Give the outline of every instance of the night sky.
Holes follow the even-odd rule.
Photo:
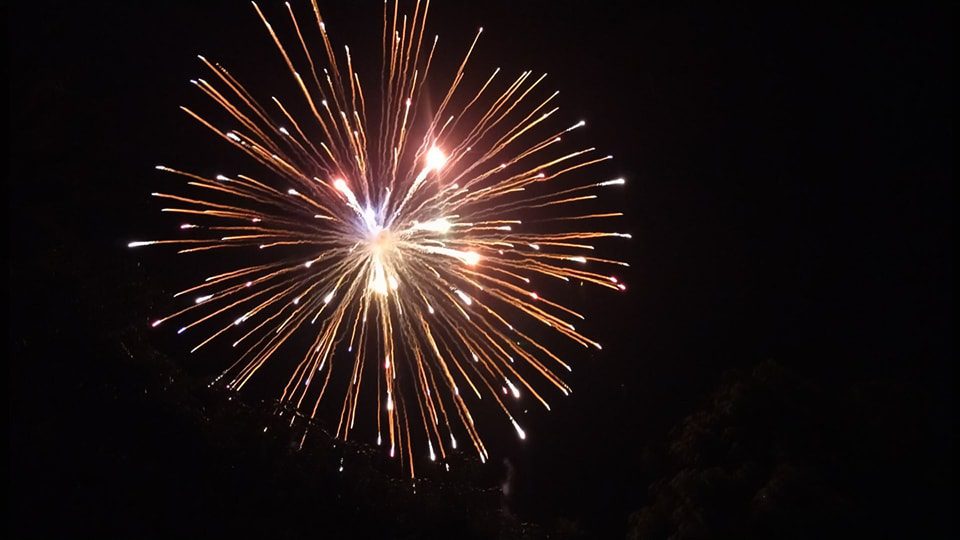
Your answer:
[[[301,433],[276,417],[269,399],[208,388],[206,383],[235,359],[226,353],[187,354],[195,342],[178,339],[172,327],[149,328],[149,321],[179,305],[169,296],[203,276],[202,258],[188,259],[161,249],[127,250],[127,241],[162,236],[175,226],[148,194],[178,183],[152,169],[158,162],[216,174],[218,167],[240,172],[256,167],[179,111],[177,106],[213,107],[187,80],[205,74],[196,53],[221,62],[263,97],[291,90],[269,38],[249,3],[95,5],[17,2],[5,7],[8,33],[9,429],[9,537],[99,537],[677,538],[955,537],[953,458],[953,158],[952,7],[911,3],[909,7],[661,8],[580,2],[499,2],[433,4],[427,32],[440,34],[438,66],[458,63],[477,26],[485,27],[472,70],[547,71],[565,121],[588,120],[579,140],[616,156],[603,172],[628,179],[620,202],[632,240],[618,245],[616,255],[630,262],[627,293],[571,293],[569,301],[592,315],[585,327],[605,348],[576,358],[566,380],[575,390],[548,414],[531,410],[522,444],[507,424],[484,430],[492,458],[485,466],[462,454],[449,475],[424,464],[415,489],[375,445],[335,445],[318,430],[301,452],[295,449]],[[333,39],[375,70],[379,64],[380,6],[320,2]],[[263,2],[269,18],[285,21],[282,3]],[[499,489],[510,470],[510,495]]]

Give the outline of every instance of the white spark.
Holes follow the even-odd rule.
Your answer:
[[[510,419],[520,439],[525,440],[526,436],[525,432],[516,421],[516,420],[511,417]]]
[[[625,184],[625,179],[621,178],[616,179],[602,182],[597,184],[597,186],[621,185]]]
[[[472,301],[470,297],[463,292],[458,289],[454,291],[457,295],[464,303],[468,305],[472,305]]]

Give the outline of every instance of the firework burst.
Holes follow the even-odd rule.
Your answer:
[[[483,398],[498,405],[521,439],[526,437],[508,402],[527,393],[549,410],[548,394],[534,384],[571,392],[555,371],[571,367],[531,333],[540,325],[582,346],[601,348],[571,323],[585,317],[558,301],[540,296],[533,286],[542,279],[593,285],[619,291],[625,288],[609,271],[625,263],[595,256],[595,240],[630,235],[597,227],[623,214],[583,210],[602,188],[624,184],[622,179],[590,179],[582,169],[610,159],[589,148],[561,150],[563,136],[585,125],[583,121],[551,128],[557,93],[540,94],[544,77],[526,71],[503,83],[499,67],[471,90],[464,83],[465,68],[483,30],[478,31],[435,108],[423,100],[438,39],[424,37],[429,2],[417,3],[411,17],[399,14],[397,4],[384,4],[380,93],[373,103],[363,88],[348,47],[336,54],[315,1],[308,16],[297,16],[287,3],[291,40],[285,45],[258,6],[254,5],[299,91],[287,104],[275,97],[261,104],[226,68],[199,56],[213,77],[190,81],[228,115],[233,126],[221,127],[191,109],[181,107],[191,117],[264,167],[263,176],[205,176],[161,165],[156,168],[185,178],[190,194],[152,193],[172,205],[162,211],[187,216],[179,239],[130,242],[129,247],[170,244],[183,253],[238,249],[246,262],[174,295],[189,298],[187,307],[153,322],[181,321],[178,333],[203,328],[194,350],[222,337],[243,353],[221,376],[229,388],[240,390],[296,336],[308,335],[309,347],[300,351],[280,399],[313,418],[323,398],[342,399],[336,436],[349,438],[364,388],[375,390],[377,441],[402,457],[414,475],[413,440],[424,440],[431,460],[443,459],[464,432],[482,461],[489,456],[469,408]],[[349,366],[342,377],[333,375],[336,363]],[[294,106],[310,113],[294,115]]]

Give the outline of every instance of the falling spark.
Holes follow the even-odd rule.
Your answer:
[[[552,127],[555,93],[542,93],[544,76],[525,71],[505,82],[499,67],[478,87],[463,83],[465,70],[483,29],[476,33],[456,71],[440,78],[430,73],[437,40],[424,37],[429,2],[417,2],[412,19],[385,5],[381,84],[363,85],[348,51],[338,58],[314,2],[310,27],[291,10],[287,39],[270,25],[258,4],[253,5],[299,91],[288,98],[258,102],[233,74],[202,56],[198,57],[213,76],[190,81],[235,123],[227,128],[184,106],[182,111],[263,167],[260,175],[236,174],[209,177],[160,165],[156,169],[186,179],[190,194],[152,193],[167,203],[164,212],[190,215],[175,239],[130,241],[129,248],[171,244],[182,254],[234,249],[257,256],[209,278],[185,292],[198,294],[191,305],[151,323],[153,327],[173,318],[186,319],[178,333],[203,325],[199,347],[230,331],[233,343],[247,348],[238,362],[224,372],[230,389],[242,389],[263,367],[287,363],[269,360],[294,353],[295,365],[279,399],[315,416],[320,402],[340,382],[342,402],[336,435],[346,440],[354,425],[362,388],[377,398],[377,445],[385,440],[414,476],[413,443],[418,432],[426,437],[430,460],[446,460],[446,448],[458,448],[453,432],[465,433],[482,462],[490,458],[471,411],[483,398],[498,405],[521,439],[527,437],[496,388],[518,400],[522,389],[549,410],[544,384],[568,396],[571,390],[555,371],[572,369],[535,334],[542,328],[584,347],[600,345],[577,331],[570,320],[585,318],[538,285],[543,282],[593,285],[621,292],[627,287],[604,268],[628,264],[594,255],[604,240],[631,236],[595,224],[615,222],[622,213],[597,213],[607,187],[624,185],[625,180],[585,176],[587,169],[611,159],[590,147],[562,148],[584,121]],[[352,376],[330,381],[334,368],[346,355]],[[307,352],[295,352],[293,335],[312,335]]]
[[[509,419],[512,423],[520,439],[525,439],[526,437],[525,431],[521,428],[519,424],[512,418]]]

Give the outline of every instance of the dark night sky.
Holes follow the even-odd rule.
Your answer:
[[[525,443],[493,435],[493,463],[452,478],[428,474],[416,495],[374,454],[354,477],[333,474],[341,454],[318,442],[309,452],[290,452],[291,431],[261,432],[270,407],[227,401],[204,386],[220,358],[189,359],[186,345],[146,324],[194,274],[166,252],[127,251],[126,242],[170,229],[148,194],[169,181],[151,169],[157,163],[244,170],[245,164],[177,110],[177,105],[208,106],[186,80],[204,73],[196,53],[221,61],[234,73],[273,92],[279,61],[250,4],[84,6],[16,3],[7,7],[9,98],[9,226],[10,537],[239,535],[297,537],[326,532],[402,539],[461,533],[464,537],[638,538],[811,537],[857,532],[878,537],[953,536],[952,252],[953,162],[952,10],[944,6],[814,8],[801,5],[764,9],[678,8],[501,1],[434,5],[428,31],[440,33],[441,64],[458,60],[477,25],[486,28],[473,68],[546,71],[567,120],[588,119],[582,139],[617,157],[607,172],[630,179],[623,198],[633,239],[621,257],[631,262],[628,294],[585,299],[604,352],[579,359],[569,379],[575,393],[547,414],[529,418]],[[378,66],[379,8],[322,4],[335,43],[349,43],[356,57]],[[515,491],[505,503],[492,491],[503,474],[502,457],[513,464]],[[282,4],[264,3],[271,19],[283,20]]]

